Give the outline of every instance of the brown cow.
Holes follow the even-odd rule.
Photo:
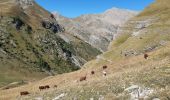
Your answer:
[[[20,92],[21,97],[22,95],[26,95],[31,94],[27,91],[22,91],[24,92]]]
[[[144,54],[144,58],[146,59],[150,56],[148,54]]]
[[[46,89],[45,86],[39,86],[40,91]]]
[[[139,39],[143,39],[141,36]]]
[[[45,89],[49,89],[50,87],[51,86],[47,85],[43,87],[45,87]]]
[[[96,73],[93,71],[91,71],[91,74],[94,75]]]
[[[54,84],[54,88],[57,88],[59,86],[55,85]]]
[[[4,90],[11,89],[9,87],[5,87],[5,88],[2,89]]]
[[[106,64],[104,67],[103,65],[103,69],[107,69],[107,68]]]
[[[87,77],[85,76],[81,77],[80,76],[80,81],[85,81]]]
[[[46,86],[39,86],[40,91],[41,90],[48,89],[51,87],[48,85],[44,85]]]

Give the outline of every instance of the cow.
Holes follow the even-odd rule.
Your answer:
[[[139,39],[143,39],[141,36]]]
[[[46,86],[39,86],[40,91],[41,90],[48,89],[51,87],[48,85],[44,85]]]
[[[2,89],[4,90],[11,89],[9,87],[5,87],[5,88]]]
[[[55,85],[54,84],[54,88],[57,88],[59,86]]]
[[[104,67],[103,65],[103,70],[108,68],[107,67],[106,64]]]
[[[49,89],[51,87],[48,85],[43,86],[46,88],[44,89]]]
[[[87,77],[85,76],[81,77],[80,76],[80,81],[85,81]]]
[[[45,86],[39,86],[40,91],[46,89]]]
[[[20,92],[20,94],[21,96],[31,94],[27,91],[22,91],[24,92]]]
[[[127,57],[129,55],[125,53],[124,56]]]
[[[93,71],[91,71],[91,75],[94,75],[96,73]]]
[[[150,56],[148,54],[144,54],[144,58],[146,59]]]

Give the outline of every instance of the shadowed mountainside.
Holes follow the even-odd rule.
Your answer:
[[[53,75],[58,74],[69,72],[77,70],[86,62],[90,60],[95,58],[95,57],[102,52],[93,47],[89,44],[78,38],[66,32],[63,26],[62,26],[52,17],[50,13],[38,5],[32,0],[1,0],[0,3],[0,87],[12,82],[17,82],[15,81],[21,82],[29,80],[34,80],[43,78],[49,75]]]

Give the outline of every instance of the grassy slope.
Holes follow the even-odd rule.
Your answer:
[[[39,62],[40,58],[38,57],[36,56],[37,52],[34,51],[34,50],[38,51],[38,56],[39,54],[43,55],[41,58],[42,59],[49,63],[50,67],[51,67],[58,73],[70,72],[76,69],[73,64],[70,64],[70,62],[62,60],[61,58],[55,58],[55,60],[52,60],[56,54],[51,54],[48,52],[45,53],[41,51],[46,47],[50,46],[50,44],[46,45],[46,44],[42,45],[45,47],[40,46],[36,37],[40,36],[43,37],[49,36],[50,37],[67,48],[67,46],[70,46],[69,50],[71,51],[72,50],[74,54],[75,54],[83,58],[87,61],[93,59],[94,59],[94,57],[100,53],[98,50],[89,45],[83,41],[75,38],[75,41],[72,42],[72,44],[69,44],[64,41],[58,36],[55,35],[55,34],[48,30],[43,29],[41,26],[41,21],[45,18],[49,18],[49,20],[51,20],[49,17],[50,13],[45,10],[35,3],[34,6],[25,11],[26,14],[18,7],[15,4],[14,6],[15,0],[1,0],[0,3],[0,13],[4,16],[0,21],[0,28],[5,31],[8,38],[4,41],[8,41],[3,47],[3,49],[6,49],[9,53],[10,51],[11,55],[6,55],[0,54],[0,56],[2,56],[0,63],[0,87],[10,83],[13,82],[25,80],[29,80],[29,81],[38,79],[42,79],[44,77],[49,76],[45,73],[40,71],[40,67],[42,67],[37,64]],[[16,17],[21,19],[25,24],[26,25],[22,27],[20,31],[17,31],[14,26],[11,22],[12,21],[12,17]],[[30,33],[26,32],[27,25],[31,26],[34,30]],[[17,47],[16,48],[12,47],[9,43],[10,40],[12,40],[16,43]],[[51,47],[52,50],[57,49],[52,47]],[[12,54],[15,57],[11,57]]]
[[[49,77],[40,81],[29,84],[22,87],[12,89],[8,90],[4,90],[0,91],[1,95],[0,98],[3,99],[9,99],[16,98],[20,99],[20,98],[28,100],[31,98],[40,97],[42,96],[45,100],[47,100],[47,98],[53,98],[58,95],[62,93],[68,93],[66,97],[64,97],[64,100],[70,100],[75,97],[79,98],[79,100],[90,99],[91,97],[98,98],[102,95],[109,100],[112,96],[112,98],[123,99],[123,100],[128,98],[130,96],[127,94],[123,94],[124,89],[132,85],[132,84],[136,84],[145,87],[153,88],[154,89],[158,92],[150,96],[150,98],[157,97],[162,98],[162,99],[169,96],[170,94],[169,88],[170,76],[169,70],[170,66],[169,64],[170,58],[169,59],[170,52],[169,54],[170,47],[168,46],[164,46],[166,47],[163,47],[158,50],[149,53],[150,56],[148,60],[143,59],[143,55],[136,56],[134,57],[130,57],[127,59],[119,60],[115,62],[109,63],[106,64],[110,67],[107,70],[108,74],[107,78],[103,77],[102,76],[102,69],[100,64],[95,65],[95,67],[90,64],[92,66],[85,69],[83,69],[79,71],[66,74],[60,75],[53,77]],[[38,86],[47,84],[53,87],[54,85],[58,85],[58,89],[52,88],[50,90],[39,92]],[[26,91],[24,90],[30,91],[31,95],[30,96],[20,97],[19,94],[20,91]],[[88,72],[87,81],[83,82],[76,82],[79,78],[80,77],[85,75]],[[89,75],[91,70],[95,70],[96,74],[93,76]],[[117,96],[118,94],[122,94],[121,96]],[[164,90],[159,91],[160,89],[161,88]],[[10,93],[7,96],[6,93]]]
[[[158,0],[153,4],[147,8],[143,12],[133,19],[135,21],[144,20],[157,17],[157,20],[153,22],[153,24],[145,29],[143,29],[148,31],[136,37],[131,36],[131,32],[135,31],[134,26],[137,24],[130,24],[129,30],[127,33],[125,30],[124,34],[119,36],[119,38],[111,43],[109,51],[101,55],[101,59],[92,60],[86,64],[82,70],[74,72],[53,77],[49,77],[38,82],[32,83],[23,87],[2,91],[0,91],[1,95],[0,98],[5,99],[17,98],[28,99],[33,98],[38,96],[42,96],[46,100],[49,98],[53,98],[62,93],[67,93],[67,96],[64,97],[65,100],[70,100],[76,96],[79,100],[89,99],[92,97],[98,99],[102,94],[106,100],[114,100],[112,99],[124,100],[129,99],[130,95],[123,91],[124,89],[133,85],[138,85],[142,87],[146,87],[154,89],[154,93],[149,96],[149,100],[157,97],[163,100],[168,100],[170,93],[170,61],[170,33],[169,28],[170,15],[168,15],[169,10],[164,8],[170,7],[168,5],[169,0]],[[136,56],[125,57],[121,55],[121,51],[128,50],[132,49],[140,53]],[[156,45],[158,47],[150,52],[146,52],[149,54],[149,59],[145,60],[143,57],[144,50],[147,46],[151,47]],[[52,88],[49,90],[41,92],[38,90],[38,86],[48,84],[51,86],[58,85],[57,89]],[[109,68],[107,70],[108,75],[107,78],[102,77],[102,66],[107,64]],[[31,95],[30,96],[20,97],[19,92],[25,90],[30,91]],[[87,81],[83,82],[77,82],[81,76],[85,76],[83,75],[88,74]],[[95,70],[96,74],[93,76],[89,75],[91,70]],[[160,41],[165,41],[166,44],[160,45]],[[6,93],[11,93],[7,96]],[[139,39],[140,36],[143,39]]]

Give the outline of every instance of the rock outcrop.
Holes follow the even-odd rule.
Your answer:
[[[0,73],[2,73],[0,77],[4,78],[5,84],[0,82],[0,86],[7,84],[14,81],[13,79],[20,80],[28,80],[32,78],[37,79],[50,75],[60,74],[77,70],[85,63],[90,60],[95,58],[101,52],[84,41],[78,38],[73,35],[66,32],[64,27],[51,16],[52,15],[34,2],[34,0],[5,0],[0,2],[1,15],[0,22]],[[8,72],[8,75],[3,73]],[[10,78],[6,78],[7,75]]]
[[[29,7],[29,6],[33,6],[34,2],[34,0],[16,0],[16,1],[20,6],[21,7],[23,8],[21,9],[25,9]]]
[[[79,17],[71,19],[64,17],[56,13],[54,13],[55,16],[57,21],[61,23],[66,29],[67,32],[72,34],[75,36],[76,36],[90,44],[94,47],[103,52],[104,51],[106,51],[109,43],[113,40],[117,34],[117,32],[122,25],[131,18],[138,14],[138,12],[123,9],[113,8],[108,10],[103,13],[99,14],[95,14],[83,15]]]

